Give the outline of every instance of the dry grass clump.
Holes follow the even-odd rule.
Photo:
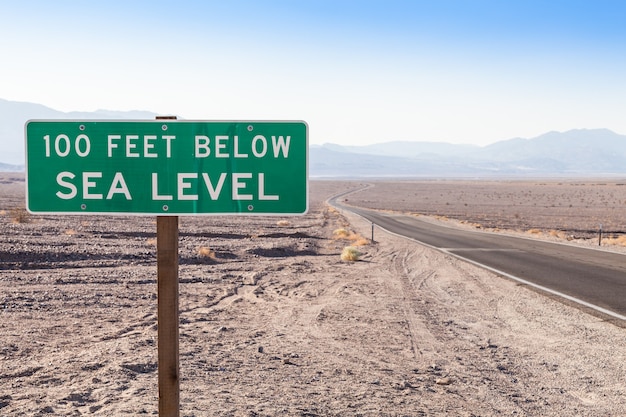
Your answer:
[[[64,234],[68,236],[73,236],[77,234],[76,230],[72,229],[69,229],[65,230]]]
[[[333,231],[333,236],[337,239],[346,239],[350,236],[350,232],[347,230],[343,228],[339,228]]]
[[[561,239],[567,239],[567,235],[565,232],[556,230],[551,230],[547,233],[552,237],[555,237]]]
[[[482,226],[480,223],[472,222],[471,222],[467,220],[460,220],[460,223],[465,225],[479,229],[483,227]]]
[[[26,223],[30,222],[31,219],[30,214],[25,208],[20,207],[16,207],[9,210],[9,215],[11,218],[13,223]]]
[[[370,244],[369,240],[365,238],[359,234],[348,230],[343,228],[339,228],[332,232],[335,239],[339,239],[351,241],[353,246],[364,246]]]
[[[361,236],[357,234],[356,237],[356,239],[352,242],[353,246],[365,246],[369,244],[370,242],[368,239]]]
[[[215,251],[208,247],[204,246],[200,246],[197,251],[197,252],[200,257],[207,258],[214,260],[216,259],[216,256]]]
[[[626,246],[626,235],[621,235],[621,236],[604,239],[603,241],[605,244],[619,246]]]
[[[148,245],[155,246],[157,245],[157,239],[155,238],[148,238],[146,242]]]
[[[290,225],[290,222],[286,220],[281,220],[276,223],[276,225],[281,227],[285,227]]]
[[[537,228],[528,229],[526,233],[533,235],[543,235],[559,239],[566,240],[571,240],[571,237],[566,234],[566,232],[558,230],[552,229],[544,232],[543,230]]]
[[[352,246],[347,246],[349,247],[344,247],[344,248],[341,254],[341,260],[346,261],[354,262],[359,260],[362,255],[356,248]]]

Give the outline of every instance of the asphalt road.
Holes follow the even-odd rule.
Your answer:
[[[604,251],[483,232],[462,230],[430,223],[413,216],[385,213],[342,205],[337,202],[335,198],[332,203],[362,216],[376,225],[396,234],[402,235],[482,266],[495,272],[549,292],[622,320],[626,320],[626,255]]]

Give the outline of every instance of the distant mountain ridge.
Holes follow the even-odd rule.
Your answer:
[[[444,143],[416,142],[392,142],[381,144],[361,146],[344,146],[328,144],[311,148],[310,171],[313,175],[332,177],[390,177],[394,176],[417,177],[447,177],[542,176],[593,175],[626,175],[626,137],[606,129],[578,129],[565,132],[550,132],[531,139],[517,138],[501,141],[484,147],[469,145],[456,145]]]
[[[345,146],[334,144],[310,145],[309,172],[311,177],[474,177],[561,176],[608,175],[626,175],[626,137],[606,129],[578,129],[565,132],[550,132],[531,139],[517,138],[500,141],[487,146],[465,145],[435,142],[392,141],[378,144],[358,146]],[[140,111],[123,112],[106,110],[91,112],[60,112],[38,104],[9,101],[0,99],[0,171],[24,170],[24,123],[30,119],[154,119],[155,113]]]
[[[322,145],[328,149],[343,152],[349,152],[363,154],[385,156],[407,157],[412,158],[420,157],[424,158],[430,155],[440,155],[457,156],[478,150],[481,147],[474,145],[459,145],[447,143],[434,142],[389,141],[389,142],[359,146],[346,146],[331,144]]]
[[[13,171],[17,167],[23,170],[24,158],[24,124],[31,119],[155,119],[156,113],[144,111],[122,111],[100,110],[92,112],[61,112],[39,104],[12,101],[0,99],[0,171]]]

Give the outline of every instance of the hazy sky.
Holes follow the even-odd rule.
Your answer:
[[[626,0],[412,0],[306,0],[132,1],[0,0],[0,98],[40,103],[61,111],[122,110],[147,110],[188,119],[224,120],[239,119],[306,120],[310,126],[310,143],[366,144],[394,140],[441,141],[482,145],[518,136],[533,137],[551,130],[562,131],[577,128],[607,128],[626,135]]]

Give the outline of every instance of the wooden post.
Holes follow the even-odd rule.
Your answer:
[[[159,416],[166,417],[179,417],[179,321],[178,278],[178,216],[157,216],[157,264],[158,286],[158,372],[159,394]]]
[[[179,256],[178,251],[178,216],[157,216],[157,271],[158,293],[158,366],[159,404],[159,417],[179,417],[180,394],[179,373],[179,304],[178,271]],[[157,119],[176,119],[176,117],[157,117]]]

